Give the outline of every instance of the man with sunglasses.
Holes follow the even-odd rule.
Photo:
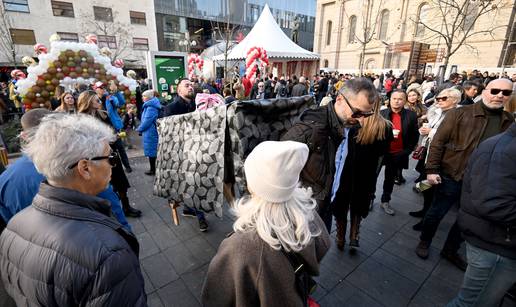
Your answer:
[[[450,110],[439,127],[430,145],[426,165],[427,179],[432,185],[436,185],[435,197],[423,221],[422,230],[419,243],[416,249],[416,253],[420,258],[425,259],[429,257],[429,247],[441,221],[452,206],[459,203],[461,193],[463,177],[470,155],[481,142],[506,130],[514,121],[513,115],[503,110],[504,105],[509,102],[512,92],[512,81],[505,79],[497,79],[490,82],[482,92],[482,100],[477,103],[459,108]],[[463,240],[458,226],[455,222],[449,232],[445,243],[441,252],[441,256],[453,263],[462,270],[466,270],[467,264],[457,252]]]
[[[331,203],[332,197],[338,189],[340,178],[348,152],[347,136],[350,128],[359,127],[364,118],[373,115],[373,105],[379,99],[378,94],[372,83],[364,77],[347,81],[340,89],[335,101],[321,107],[306,110],[295,124],[283,135],[282,140],[291,140],[307,144],[310,151],[308,160],[301,174],[302,185],[312,188],[313,198],[318,202],[318,212],[329,231],[331,230],[332,216]]]
[[[389,102],[389,108],[381,111],[381,115],[386,119],[392,122],[393,133],[394,137],[390,143],[389,148],[389,152],[384,156],[383,163],[385,167],[383,189],[381,200],[381,207],[387,215],[394,215],[395,212],[390,205],[391,196],[395,182],[396,176],[400,173],[403,168],[408,168],[409,155],[416,147],[419,137],[417,115],[415,112],[404,108],[407,99],[407,95],[403,90],[397,89],[392,91]]]

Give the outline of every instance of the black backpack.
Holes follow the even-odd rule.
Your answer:
[[[287,87],[284,85],[283,85],[279,88],[278,93],[279,97],[287,97],[288,95]]]

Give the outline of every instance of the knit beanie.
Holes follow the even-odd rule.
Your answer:
[[[246,159],[244,166],[248,189],[257,196],[267,201],[275,203],[280,203],[290,200],[295,189],[298,184],[300,173],[305,165],[309,154],[309,149],[305,144],[292,141],[265,141],[256,146]]]

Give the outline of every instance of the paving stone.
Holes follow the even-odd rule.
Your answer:
[[[324,289],[329,290],[333,289],[342,279],[341,277],[334,273],[336,268],[337,267],[333,266],[324,265],[324,264],[320,266],[320,274],[318,277],[314,277],[314,280],[324,288]]]
[[[418,292],[414,297],[409,306],[442,306],[446,305],[449,301],[456,297],[459,291],[460,286],[455,286],[444,280],[440,278],[434,276],[430,276]]]
[[[142,260],[142,266],[149,278],[154,287],[158,289],[171,282],[179,278],[178,274],[177,274],[172,266],[167,260],[165,256],[161,253],[158,253]]]
[[[142,233],[146,231],[146,230],[142,223],[136,218],[127,218],[128,222],[130,225],[134,234],[137,235]]]
[[[356,307],[354,306],[361,307],[359,306],[370,307],[383,306],[382,304],[376,301],[365,293],[359,289],[355,287],[348,282],[344,281],[338,284],[338,286],[331,292],[343,303],[338,306],[351,306]]]
[[[435,277],[446,280],[450,284],[460,287],[462,285],[464,274],[465,273],[448,261],[444,259],[441,259],[436,267],[432,273],[432,276]]]
[[[179,243],[181,241],[177,237],[168,226],[163,223],[156,223],[155,225],[151,225],[148,231],[154,240],[156,244],[162,251]]]
[[[418,284],[400,275],[386,266],[370,258],[369,258],[356,270],[346,278],[349,283],[360,289],[376,300],[388,306],[406,306],[412,296],[417,290],[419,286]]]
[[[204,263],[209,263],[214,255],[216,254],[216,250],[203,238],[203,234],[192,238],[188,240],[184,241],[184,243],[187,248],[193,254],[197,256],[195,257]]]
[[[175,281],[158,290],[157,292],[164,306],[169,307],[190,307],[201,306],[197,300],[188,289],[182,279],[179,279]]]
[[[153,293],[149,295],[148,295],[147,299],[147,303],[149,307],[162,307],[164,306],[160,299],[158,294],[157,293]]]
[[[145,290],[146,294],[149,294],[155,291],[156,288],[154,286],[151,282],[147,274],[143,268],[144,267],[141,267],[141,271],[144,279],[145,286]]]
[[[155,254],[159,252],[160,251],[158,247],[155,243],[151,236],[148,232],[144,232],[137,235],[136,236],[138,240],[140,247],[139,258],[142,259]]]
[[[190,291],[200,303],[201,301],[201,296],[202,288],[208,269],[208,264],[207,264],[193,271],[183,274],[181,277],[184,282]]]
[[[372,256],[372,260],[373,259],[382,264],[401,275],[415,282],[420,285],[424,282],[430,273],[405,260],[382,249],[378,249]]]
[[[189,251],[183,243],[180,243],[163,251],[164,256],[165,255],[176,271],[177,273],[181,275],[185,273],[193,270],[199,267],[203,264],[201,260],[197,259],[197,257]]]
[[[323,297],[322,300],[319,301],[320,306],[323,307],[341,306],[345,306],[343,302],[338,299],[335,294],[331,293],[329,293]]]
[[[174,233],[182,242],[190,239],[194,237],[199,235],[201,233],[199,230],[198,226],[194,228],[190,223],[184,221],[190,219],[197,221],[193,218],[184,217],[180,217],[180,224],[178,225],[173,225],[172,223],[171,229]]]

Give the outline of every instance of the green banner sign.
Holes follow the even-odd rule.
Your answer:
[[[185,69],[185,56],[166,56],[156,55],[154,59],[155,68],[156,74],[156,80],[157,86],[156,88],[162,97],[167,97],[172,93],[176,93],[177,85],[180,79],[187,76]]]

